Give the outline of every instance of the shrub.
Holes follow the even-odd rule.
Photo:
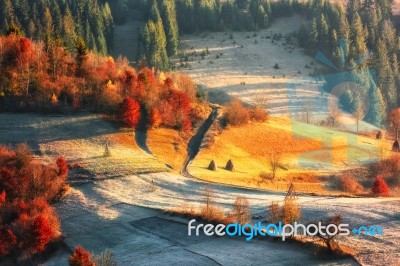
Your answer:
[[[340,250],[338,242],[337,237],[339,234],[337,230],[336,231],[333,227],[329,227],[329,234],[325,233],[327,232],[322,232],[318,231],[315,237],[319,238],[327,247],[329,251],[331,251]],[[333,216],[319,222],[323,226],[326,228],[328,225],[333,224],[337,227],[341,224],[342,224],[342,218],[340,214],[337,214]],[[313,222],[309,224],[313,224],[318,225],[318,223],[317,222]]]
[[[282,222],[285,224],[292,224],[300,219],[301,215],[301,213],[295,198],[291,197],[286,197],[288,198],[285,198],[283,207],[282,208]]]
[[[275,202],[272,202],[269,207],[269,221],[274,224],[277,224],[281,219],[281,209],[279,203]]]
[[[272,181],[273,179],[273,178],[272,174],[264,172],[261,172],[259,175],[260,179],[265,182],[266,181]]]
[[[95,265],[98,266],[116,266],[118,265],[116,260],[113,255],[113,254],[110,250],[106,250],[104,251],[98,255],[94,256]]]
[[[389,188],[382,176],[378,175],[376,179],[371,188],[371,191],[374,195],[379,196],[389,196],[390,192]]]
[[[355,180],[355,179],[348,175],[344,175],[340,180],[340,187],[342,191],[350,193],[355,193],[353,194],[359,193],[363,191],[363,186]]]
[[[385,159],[378,163],[373,166],[374,173],[378,175],[387,176],[387,177],[392,176],[397,176],[400,171],[400,156],[396,154],[397,155],[394,155],[389,158]]]
[[[131,97],[128,97],[124,99],[124,100],[120,105],[120,117],[122,122],[126,125],[130,127],[135,128],[138,124],[141,116],[140,107],[139,103]]]
[[[267,121],[269,116],[267,112],[262,106],[258,105],[256,106],[250,110],[250,116],[251,120],[258,122],[263,122]]]
[[[96,265],[91,256],[89,252],[83,248],[79,246],[78,245],[75,250],[69,257],[68,261],[70,266],[94,266]]]
[[[59,156],[56,161],[56,164],[58,168],[58,175],[63,178],[66,178],[68,174],[68,167],[66,162],[64,158],[65,157]]]
[[[243,125],[248,123],[250,119],[250,114],[249,110],[244,107],[240,100],[236,99],[235,99],[231,101],[231,102],[226,108],[225,114],[224,115],[224,119],[226,123],[227,124],[235,126]]]
[[[220,207],[215,206],[213,200],[214,196],[214,192],[207,187],[205,189],[205,200],[204,198],[205,203],[203,207],[201,208],[200,213],[200,217],[206,221],[211,222],[218,222],[225,223],[227,218],[226,217],[223,211]]]
[[[208,117],[210,113],[210,109],[207,105],[196,103],[191,103],[190,118],[193,123],[202,122]]]
[[[240,196],[236,198],[233,206],[233,210],[230,216],[234,221],[239,223],[240,224],[246,224],[250,222],[250,216],[249,203],[247,199],[248,198],[240,197]]]
[[[31,227],[31,239],[32,243],[30,247],[33,253],[42,252],[45,248],[48,243],[56,236],[56,232],[54,230],[51,226],[49,221],[47,217],[43,215],[39,215],[34,219],[32,224]]]
[[[33,154],[33,153],[29,147],[26,143],[22,144],[18,144],[15,148],[15,155],[16,165],[19,169],[20,168],[24,165],[26,165],[32,160]]]

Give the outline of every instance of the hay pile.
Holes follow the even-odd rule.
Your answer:
[[[105,146],[104,157],[110,157],[111,155],[110,148],[109,150],[109,145],[107,142]]]
[[[213,160],[212,160],[209,165],[207,169],[213,171],[217,171],[218,169],[218,168],[215,161]]]
[[[231,159],[227,162],[225,169],[229,171],[234,172],[235,170],[234,164],[233,163]]]

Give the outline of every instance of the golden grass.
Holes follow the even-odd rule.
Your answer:
[[[221,135],[217,136],[214,145],[207,149],[202,149],[189,169],[190,173],[201,179],[214,182],[241,186],[285,191],[290,183],[294,182],[297,192],[325,192],[324,185],[317,176],[326,175],[344,168],[348,167],[348,160],[353,158],[360,159],[371,158],[377,155],[377,141],[366,136],[357,136],[351,133],[341,132],[326,128],[298,123],[292,124],[289,118],[277,117],[271,117],[267,123],[252,123],[239,127],[231,127],[224,130]],[[273,152],[281,154],[282,159],[274,181],[262,182],[259,177],[261,172],[270,173],[269,156]],[[319,165],[332,165],[328,170],[323,170],[321,166],[314,169],[302,168],[299,163],[300,160],[306,160],[312,164]],[[228,159],[232,159],[237,172],[231,172],[224,169]],[[215,160],[219,171],[211,171],[206,168],[211,160]],[[331,141],[327,147],[321,139],[329,137]],[[302,137],[294,136],[293,130],[300,131]]]
[[[181,134],[176,130],[165,128],[157,128],[159,129],[149,130],[148,133],[148,137],[147,144],[149,149],[156,158],[161,161],[173,167],[173,170],[179,171],[180,170],[187,155],[187,140],[183,138]]]

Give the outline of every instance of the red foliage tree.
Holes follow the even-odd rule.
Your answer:
[[[184,132],[189,132],[191,130],[192,124],[190,120],[188,119],[187,119],[183,122],[182,129]]]
[[[17,240],[14,234],[11,229],[4,229],[0,222],[0,255],[3,256],[7,255],[14,247],[17,243]]]
[[[34,219],[32,224],[31,227],[31,237],[30,241],[31,241],[30,247],[33,253],[44,251],[45,248],[48,243],[55,237],[55,233],[50,224],[48,218],[43,215],[39,215]]]
[[[69,257],[69,265],[72,266],[95,266],[95,263],[92,258],[89,252],[82,247],[78,246],[75,250]]]
[[[29,148],[21,147],[14,152],[6,147],[0,147],[0,187],[2,190],[0,193],[0,255],[4,256],[21,254],[28,255],[44,251],[49,242],[56,238],[59,233],[60,224],[55,211],[48,203],[61,193],[60,192],[65,185],[65,179],[60,176],[65,175],[67,170],[65,160],[61,159],[57,160],[57,166],[59,169],[60,175],[56,172],[53,165],[47,165],[35,163],[30,163],[30,160],[25,158],[25,154],[30,154]]]
[[[390,192],[390,190],[388,186],[382,176],[378,175],[376,179],[371,188],[371,192],[375,195],[380,196],[389,196]]]
[[[153,108],[150,112],[149,126],[153,128],[156,128],[160,126],[162,122],[162,118],[158,109],[157,108]]]
[[[68,168],[67,164],[65,160],[62,156],[59,156],[56,161],[56,164],[58,168],[58,175],[61,177],[66,178],[68,174]]]
[[[172,79],[169,77],[165,79],[164,83],[164,87],[167,89],[172,89],[174,83]]]
[[[137,126],[141,116],[140,107],[139,103],[131,97],[126,97],[120,106],[120,111],[121,121],[126,125],[134,128]]]
[[[18,187],[18,179],[14,177],[14,171],[13,171],[7,167],[2,167],[0,170],[0,186],[7,194],[11,199],[15,198],[18,194],[18,192],[16,188]]]
[[[164,94],[161,101],[160,108],[163,124],[167,126],[174,127],[181,129],[187,128],[191,126],[188,122],[190,122],[189,118],[190,110],[190,100],[187,94],[183,92],[175,90],[170,90]],[[184,126],[186,122],[186,127]]]
[[[1,194],[0,192],[0,207],[5,204],[6,200],[6,193],[4,190]]]

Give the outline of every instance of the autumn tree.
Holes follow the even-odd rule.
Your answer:
[[[45,165],[39,162],[31,163],[31,159],[27,159],[31,151],[27,149],[26,145],[21,145],[14,151],[4,147],[0,147],[0,186],[3,190],[0,194],[0,210],[1,214],[0,227],[0,254],[3,256],[15,256],[15,258],[22,255],[28,258],[33,255],[44,251],[51,242],[59,238],[60,234],[60,223],[55,211],[49,204],[49,202],[55,200],[60,194],[65,185],[65,179],[58,170],[57,163]]]
[[[367,111],[366,106],[363,102],[359,100],[356,104],[355,111],[354,109],[353,116],[354,117],[356,124],[356,132],[360,131],[359,130],[359,125],[360,123],[363,119],[364,118]]]
[[[58,175],[61,177],[66,178],[68,174],[68,166],[64,158],[65,157],[59,156],[57,159],[56,164],[58,168]]]
[[[267,160],[271,171],[271,176],[272,180],[275,180],[278,167],[279,167],[282,161],[282,155],[280,152],[276,151],[272,151],[266,156],[268,156]]]
[[[232,215],[235,219],[235,221],[242,225],[250,222],[250,215],[249,204],[248,199],[247,199],[243,197],[237,197],[235,200],[233,207]]]
[[[329,230],[329,233],[317,230],[318,231],[315,236],[325,244],[329,251],[332,251],[339,250],[339,244],[338,240],[339,232],[333,227],[328,227],[330,228],[325,230]],[[326,228],[330,225],[336,225],[337,228],[341,223],[342,225],[342,219],[341,215],[338,214],[323,220],[319,222],[322,226]],[[309,224],[313,224],[318,225],[318,223],[317,222],[313,222]]]
[[[301,215],[301,212],[299,207],[294,197],[286,197],[282,208],[282,213],[281,215],[283,224],[292,224],[300,219]]]
[[[124,99],[124,100],[120,105],[120,118],[123,123],[128,126],[134,128],[138,125],[141,115],[140,109],[140,105],[137,101],[130,97],[128,97]]]
[[[278,202],[272,202],[269,206],[269,221],[274,224],[277,224],[281,219],[281,208]]]
[[[244,107],[242,103],[239,99],[233,99],[230,103],[226,108],[225,112],[224,117],[225,120],[228,125],[237,126],[245,124],[250,120],[250,114],[249,110]]]
[[[390,192],[390,190],[388,186],[385,181],[381,175],[378,175],[373,184],[371,188],[371,191],[374,195],[379,196],[389,196]]]
[[[388,118],[390,121],[392,125],[395,129],[396,134],[395,135],[395,136],[397,140],[399,135],[400,121],[400,108],[396,108],[392,110],[389,115]]]
[[[150,112],[150,119],[149,126],[153,128],[158,128],[162,123],[162,118],[160,112],[157,108],[153,108]]]

